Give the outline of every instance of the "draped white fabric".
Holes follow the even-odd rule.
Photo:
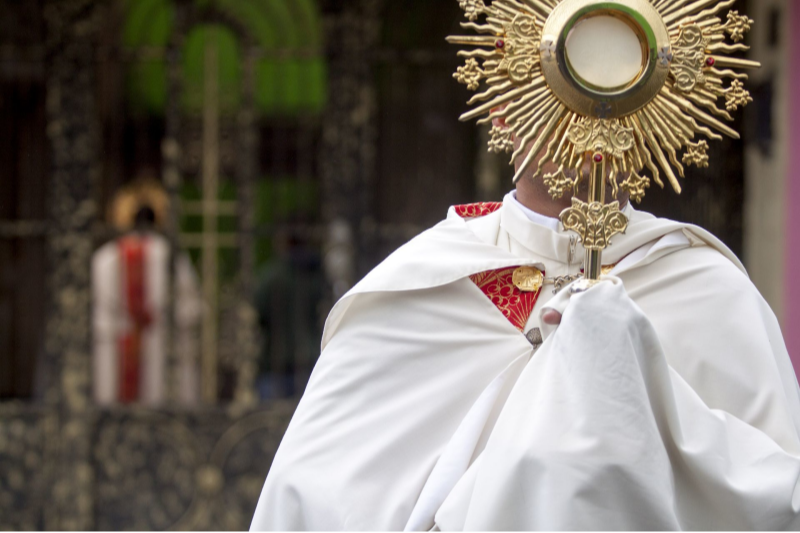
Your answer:
[[[320,360],[273,464],[253,520],[253,530],[374,530],[655,529],[781,529],[798,527],[800,463],[800,395],[776,319],[730,252],[703,230],[634,212],[629,233],[618,238],[607,255],[615,276],[583,295],[544,295],[528,325],[536,325],[545,306],[565,312],[561,327],[545,331],[546,341],[537,352],[466,276],[486,270],[526,264],[543,265],[551,276],[574,270],[568,235],[531,223],[508,202],[498,213],[467,223],[454,216],[400,249],[338,304],[328,319]]]

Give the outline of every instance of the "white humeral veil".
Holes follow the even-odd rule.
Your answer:
[[[636,213],[627,235],[618,238],[607,256],[618,267],[607,280],[586,293],[572,296],[567,289],[545,304],[565,313],[558,329],[544,329],[545,343],[537,352],[467,277],[476,272],[524,264],[542,264],[556,274],[566,235],[536,232],[537,246],[554,257],[520,258],[497,245],[512,225],[509,202],[500,211],[473,223],[454,216],[402,248],[338,303],[327,322],[322,356],[274,461],[252,523],[252,530],[530,530],[775,529],[800,528],[800,437],[800,394],[777,321],[732,254],[704,230]]]

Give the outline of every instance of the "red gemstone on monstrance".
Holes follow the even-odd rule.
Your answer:
[[[604,158],[603,155],[598,153],[599,154],[595,154],[593,159],[595,163],[600,163],[602,162]]]
[[[716,62],[715,58],[711,57],[708,57],[706,61],[707,66],[709,67],[713,67],[716,63]]]
[[[496,43],[496,47],[499,49],[503,49],[505,46],[505,41],[503,40],[497,40]]]

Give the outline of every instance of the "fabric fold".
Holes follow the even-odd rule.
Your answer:
[[[397,530],[429,527],[432,518],[441,529],[737,529],[796,528],[798,459],[800,455],[800,393],[777,320],[730,251],[704,231],[676,222],[642,217],[612,247],[618,263],[609,279],[586,293],[571,295],[568,289],[540,305],[564,311],[562,326],[542,333],[548,338],[528,363],[532,345],[467,277],[477,272],[543,261],[501,248],[508,231],[500,226],[507,204],[491,216],[469,222],[451,218],[403,247],[337,304],[328,321],[318,364],[272,465],[251,528],[257,530]],[[517,228],[515,235],[529,234],[528,250],[551,247],[558,260],[547,264],[548,275],[561,275],[568,263],[563,239],[546,228]],[[532,224],[525,217],[507,223]]]
[[[739,530],[743,529],[778,530],[799,528],[796,494],[800,472],[800,458],[782,448],[762,432],[726,412],[710,409],[668,364],[654,327],[627,295],[622,284],[607,280],[584,293],[571,295],[560,326],[521,373],[483,452],[471,491],[457,491],[454,496],[469,494],[469,502],[446,501],[435,522],[441,530]]]
[[[493,420],[502,408],[521,371],[530,358],[531,354],[526,354],[515,360],[486,388],[468,413],[452,437],[427,481],[405,528],[406,531],[428,531],[435,525],[434,518],[439,508],[470,467],[473,458],[481,453],[481,443],[491,432]]]

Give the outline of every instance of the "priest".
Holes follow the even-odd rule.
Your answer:
[[[171,401],[167,393],[168,323],[170,288],[170,265],[171,245],[159,229],[166,215],[168,197],[160,184],[152,179],[140,178],[121,190],[115,197],[110,214],[112,222],[121,235],[97,249],[92,258],[93,349],[93,393],[96,404],[104,408],[136,404],[154,408],[163,407]],[[188,255],[178,252],[175,259],[173,340],[175,347],[176,403],[184,407],[195,407],[199,401],[199,384],[197,364],[197,330],[203,313],[197,278]]]
[[[776,317],[748,278],[743,265],[717,238],[698,227],[658,218],[636,209],[620,195],[630,226],[604,253],[604,280],[586,292],[573,294],[569,285],[580,276],[584,250],[556,218],[571,199],[552,200],[541,181],[527,174],[502,203],[452,207],[445,220],[399,249],[339,301],[327,320],[318,364],[273,463],[252,522],[252,530],[549,530],[800,529],[800,393]]]

